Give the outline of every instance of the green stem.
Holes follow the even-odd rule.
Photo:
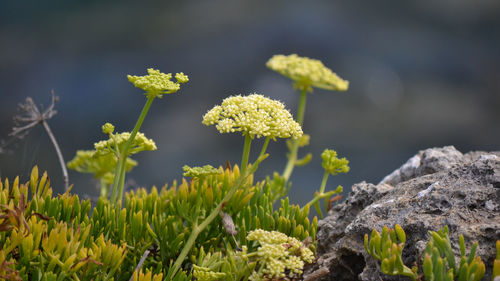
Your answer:
[[[116,200],[117,195],[118,191],[117,188],[119,180],[120,170],[121,167],[120,162],[121,162],[120,160],[121,154],[118,154],[117,158],[117,162],[115,167],[114,178],[112,187],[111,192],[110,202],[114,203]],[[116,146],[117,148],[117,143]]]
[[[270,137],[267,137],[265,140],[260,153],[258,158],[262,157],[264,156],[267,149],[268,143],[269,145]],[[258,169],[258,165],[257,167],[254,168],[257,169]]]
[[[243,175],[245,170],[247,169],[250,152],[251,143],[252,139],[250,135],[246,134],[245,139],[242,157],[240,168],[241,170],[241,175]]]
[[[308,91],[305,90],[301,91],[301,94],[298,107],[297,117],[297,121],[302,127],[304,118],[306,104],[307,92]]]
[[[324,175],[321,183],[320,190],[320,194],[323,194],[326,186],[327,181],[329,176],[329,172],[326,172],[325,170]]]
[[[111,186],[111,193],[110,202],[114,202],[116,199],[117,193],[118,191],[116,187],[118,185],[119,179],[118,175],[120,174],[120,160],[119,160],[121,156],[119,147],[117,141],[116,135],[112,133],[109,134],[110,138],[113,138],[114,144],[114,148],[111,148],[108,144],[108,148],[112,149],[117,159],[117,161],[115,165],[115,170],[114,174],[113,183]]]
[[[108,185],[104,180],[105,179],[101,179],[100,182],[100,188],[101,186],[100,193],[100,197],[105,198],[108,196],[108,190],[109,186]]]
[[[320,188],[319,192],[315,195],[313,199],[303,206],[302,209],[306,206],[308,205],[310,206],[315,204],[321,199],[327,197],[332,193],[334,193],[334,191],[331,191],[327,193],[324,193],[324,192],[326,185],[327,180],[329,175],[329,173],[325,171],[324,174]]]
[[[299,139],[294,139],[296,140],[292,140],[292,147],[290,151],[289,158],[288,162],[282,175],[285,179],[285,181],[288,181],[292,173],[295,166],[295,163],[297,159],[298,151],[299,146],[298,145]],[[297,116],[297,121],[302,128],[304,117],[306,104],[307,92],[306,90],[302,90],[301,93],[298,107]]]
[[[268,145],[270,140],[270,137],[267,137],[265,140],[265,141],[262,147],[261,151],[259,155],[259,157],[265,154]]]
[[[126,171],[125,170],[126,162],[128,155],[128,151],[140,128],[155,97],[154,95],[148,95],[148,98],[137,121],[133,130],[122,151],[120,151],[120,156],[117,163],[119,174],[115,174],[115,179],[113,185],[113,192],[114,194],[119,187],[118,198],[112,198],[111,202],[116,204],[116,200],[120,201],[123,196],[123,191],[125,175]]]

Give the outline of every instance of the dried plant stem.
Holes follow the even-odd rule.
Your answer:
[[[14,121],[17,125],[12,128],[12,132],[8,135],[21,139],[28,134],[31,129],[39,124],[42,124],[50,139],[55,149],[62,169],[65,191],[69,190],[69,179],[65,161],[59,146],[47,122],[50,119],[58,112],[54,108],[55,104],[58,99],[55,95],[54,91],[51,91],[52,97],[51,103],[46,110],[42,111],[37,107],[32,98],[28,97],[26,98],[25,103],[19,105],[20,114],[14,116]]]
[[[63,176],[65,191],[67,191],[69,187],[69,179],[67,170],[65,162],[62,153],[53,133],[52,132],[47,122],[43,119],[42,118],[41,122],[47,133],[56,151],[57,156],[60,163],[63,175]]]
[[[135,271],[139,273],[139,272],[142,267],[142,266],[150,252],[150,251],[148,248],[143,254],[140,260],[135,269]],[[134,274],[132,274],[132,275],[129,280],[129,281],[133,281]]]
[[[322,267],[317,270],[305,276],[304,277],[304,281],[314,281],[319,279],[323,277],[329,273],[329,269],[326,267]]]

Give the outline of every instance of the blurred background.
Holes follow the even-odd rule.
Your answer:
[[[288,79],[266,68],[265,63],[274,54],[297,54],[321,60],[342,78],[350,81],[349,91],[341,93],[316,90],[309,95],[303,131],[311,135],[311,144],[298,153],[313,153],[313,160],[308,166],[296,168],[292,178],[291,198],[294,203],[306,203],[319,186],[323,172],[320,155],[324,148],[331,148],[350,160],[351,172],[330,178],[327,188],[332,189],[341,183],[348,192],[352,184],[362,181],[377,183],[421,149],[451,145],[463,152],[474,150],[500,151],[500,2],[496,0],[470,1],[466,0],[352,1],[228,1],[73,1],[3,1],[0,16],[0,138],[9,143],[0,154],[0,176],[13,179],[17,174],[25,182],[34,164],[48,171],[56,191],[62,192],[63,181],[56,155],[42,127],[38,125],[23,141],[13,141],[8,137],[18,105],[29,95],[38,104],[50,105],[51,89],[61,100],[55,105],[58,114],[48,121],[60,145],[66,161],[71,160],[78,149],[91,149],[94,142],[106,138],[101,132],[101,124],[111,122],[120,131],[131,131],[145,101],[141,91],[127,81],[126,74],[144,75],[150,66],[166,72],[185,72],[191,80],[177,93],[155,101],[141,131],[156,141],[159,151],[138,153],[135,158],[140,164],[127,176],[129,188],[159,186],[181,178],[183,165],[222,165],[227,161],[239,164],[244,139],[238,135],[220,135],[214,127],[201,125],[202,115],[228,95],[257,93],[283,101],[295,115],[299,96]],[[262,164],[258,177],[283,169],[286,162],[284,141],[270,143],[271,157]],[[70,182],[75,184],[74,191],[82,195],[94,196],[98,194],[97,183],[91,176],[70,171]],[[260,149],[257,141],[253,151]]]

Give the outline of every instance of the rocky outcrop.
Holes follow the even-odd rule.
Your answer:
[[[486,279],[491,273],[491,267],[495,254],[495,241],[500,239],[500,152],[471,152],[463,155],[453,147],[449,146],[441,148],[434,148],[421,151],[401,167],[386,177],[377,185],[364,182],[354,185],[351,192],[344,203],[338,205],[330,211],[329,216],[319,222],[318,239],[318,268],[328,268],[329,272],[322,280],[360,280],[371,281],[408,279],[410,278],[388,276],[381,273],[377,262],[363,250],[363,236],[374,228],[380,230],[385,225],[392,227],[396,224],[400,224],[407,234],[406,246],[403,252],[403,262],[410,267],[419,260],[429,238],[428,231],[432,230],[436,231],[448,224],[453,248],[458,258],[458,235],[463,234],[468,248],[474,240],[479,242],[477,254],[481,256],[486,265]]]

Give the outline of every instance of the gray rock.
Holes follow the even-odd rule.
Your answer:
[[[319,222],[317,251],[319,256],[316,268],[326,267],[330,272],[321,280],[363,280],[367,281],[394,280],[411,280],[406,277],[388,276],[381,273],[378,262],[364,251],[363,242],[364,234],[375,228],[380,231],[384,225],[391,227],[399,223],[407,234],[406,246],[403,252],[403,262],[410,267],[416,262],[420,264],[422,253],[429,238],[428,231],[436,231],[448,225],[452,246],[457,258],[459,257],[458,236],[463,233],[468,251],[475,240],[479,242],[477,254],[481,256],[486,266],[486,280],[491,280],[492,263],[496,254],[495,241],[500,239],[500,152],[471,152],[464,155],[451,146],[442,148],[435,148],[421,151],[400,168],[387,177],[378,185],[363,182],[354,185],[346,201],[332,209],[329,216]]]
[[[456,150],[454,146],[446,146],[442,148],[432,148],[420,151],[416,155],[412,157],[404,164],[402,166],[385,177],[380,183],[384,183],[394,185],[416,177],[434,173],[440,171],[449,169],[452,167],[465,161],[463,154],[457,150]]]

